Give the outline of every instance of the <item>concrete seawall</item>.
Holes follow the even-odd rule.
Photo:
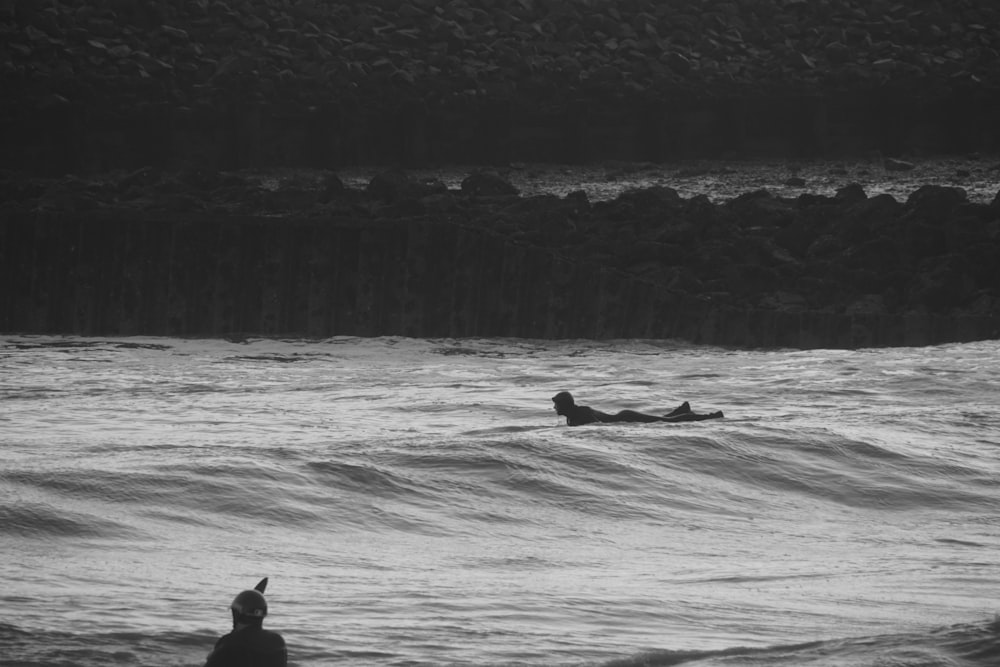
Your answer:
[[[418,219],[380,222],[287,217],[181,219],[55,212],[12,215],[0,222],[0,329],[5,332],[78,335],[253,336],[327,337],[332,335],[439,337],[616,338],[676,338],[698,343],[745,347],[846,347],[920,345],[978,340],[998,336],[997,318],[920,315],[847,315],[834,313],[744,310],[673,292],[605,267],[574,261],[547,250],[520,245],[476,229]]]

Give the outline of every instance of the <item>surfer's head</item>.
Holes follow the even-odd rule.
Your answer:
[[[237,595],[234,599],[231,605],[234,626],[238,624],[244,624],[248,625],[252,624],[261,625],[265,616],[267,615],[267,603],[262,593],[256,590],[245,590]]]
[[[565,415],[567,410],[575,406],[574,398],[569,392],[563,391],[555,395],[552,399],[557,414],[561,415]]]

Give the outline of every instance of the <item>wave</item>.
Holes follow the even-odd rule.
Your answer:
[[[0,474],[0,481],[18,490],[18,495],[0,505],[0,531],[28,535],[46,534],[67,536],[114,537],[143,533],[146,519],[152,518],[189,525],[219,525],[232,520],[250,520],[273,525],[297,525],[315,523],[321,519],[320,509],[298,501],[301,497],[296,492],[298,475],[247,460],[177,462],[175,454],[160,470],[109,470],[78,468],[45,471],[11,470]],[[109,515],[130,517],[132,526],[107,519]],[[24,501],[25,497],[38,497],[37,501]]]
[[[756,665],[772,667],[825,667],[882,664],[898,667],[993,667],[1000,658],[1000,625],[984,622],[941,627],[930,631],[833,639],[765,647],[734,647],[717,650],[647,650],[597,663],[586,659],[570,661],[552,656],[528,656],[517,665],[558,665],[562,667],[671,667],[679,665],[694,667],[743,667]],[[30,631],[9,623],[0,623],[0,650],[6,667],[38,667],[57,664],[71,664],[80,667],[114,664],[139,667],[173,665],[200,665],[217,637],[210,632],[148,632],[124,631],[98,634],[52,631]],[[294,633],[286,632],[291,667],[300,667],[334,663],[348,666],[400,664],[399,657],[390,650],[340,650],[316,645],[296,646]],[[483,657],[454,663],[431,659],[405,661],[413,667],[428,667],[445,664],[464,667],[501,667],[512,663]],[[588,651],[582,647],[577,651],[584,656]]]
[[[980,508],[994,497],[996,484],[989,473],[977,465],[977,459],[949,460],[902,446],[849,438],[828,430],[789,429],[748,424],[680,429],[670,427],[629,425],[583,429],[484,429],[470,434],[461,447],[452,442],[415,441],[382,450],[383,455],[366,470],[372,475],[370,492],[415,493],[425,497],[448,493],[447,482],[466,489],[472,485],[486,497],[520,495],[528,502],[550,502],[588,512],[617,513],[622,503],[654,504],[657,511],[680,504],[708,509],[731,506],[732,502],[718,503],[719,493],[752,505],[764,493],[793,502],[800,497],[844,506],[889,510],[925,508],[942,509]]]
[[[0,653],[4,667],[52,667],[56,666],[95,667],[114,665],[141,667],[193,666],[202,664],[216,638],[209,633],[173,632],[146,633],[131,631],[125,631],[95,634],[69,631],[31,631],[10,623],[0,622]]]
[[[1000,624],[995,623],[965,624],[936,629],[927,633],[911,633],[817,641],[791,645],[760,648],[734,648],[712,651],[651,651],[602,663],[601,667],[671,667],[677,665],[688,665],[692,667],[714,667],[758,665],[798,667],[883,664],[899,667],[992,667],[1000,658]]]
[[[141,532],[129,526],[93,514],[57,508],[47,504],[31,502],[21,502],[16,504],[8,504],[0,505],[0,534],[35,538],[42,537],[80,537],[109,539],[130,537]]]
[[[923,507],[938,509],[956,509],[980,506],[995,494],[995,485],[990,476],[976,465],[975,459],[960,463],[947,461],[935,454],[927,454],[899,445],[890,446],[871,440],[856,440],[827,429],[758,427],[722,435],[717,441],[703,442],[699,452],[686,451],[683,464],[711,476],[728,479],[740,485],[769,490],[792,497],[810,497],[850,507],[893,509],[912,509]]]
[[[746,423],[681,428],[657,425],[619,425],[577,429],[508,426],[467,431],[458,439],[417,436],[350,443],[332,442],[320,448],[275,447],[247,456],[241,448],[162,448],[163,464],[152,468],[19,470],[15,467],[0,474],[0,481],[43,496],[42,506],[0,505],[6,532],[30,526],[64,534],[99,534],[122,529],[106,519],[52,510],[81,501],[134,509],[138,513],[184,522],[210,523],[240,517],[267,523],[307,527],[356,525],[376,501],[391,501],[419,509],[421,530],[451,530],[453,519],[491,521],[524,513],[532,507],[553,507],[590,516],[657,519],[667,512],[723,514],[750,512],[775,503],[789,507],[803,501],[882,511],[919,509],[977,509],[990,505],[995,495],[995,480],[973,458],[951,460],[871,440],[852,439],[831,431]],[[112,456],[117,450],[111,446],[101,456]]]
[[[41,336],[22,335],[16,338],[4,340],[0,345],[0,351],[6,350],[73,349],[106,349],[143,350],[163,351],[172,349],[173,345],[151,342],[144,342],[142,338],[120,339],[116,340],[103,338],[97,339],[84,339],[73,336],[62,337],[45,335]]]

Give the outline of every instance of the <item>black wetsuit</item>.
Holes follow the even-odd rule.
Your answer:
[[[205,667],[287,667],[287,650],[283,637],[278,633],[266,630],[259,626],[249,626],[232,632],[220,638],[205,663]]]
[[[596,423],[637,422],[643,423],[656,422],[683,422],[698,421],[723,417],[722,411],[708,414],[699,414],[691,412],[676,412],[663,416],[654,416],[630,410],[623,410],[615,414],[605,413],[581,404],[563,407],[568,426],[575,426]]]

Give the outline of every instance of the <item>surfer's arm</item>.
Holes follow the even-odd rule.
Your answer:
[[[574,406],[571,412],[566,415],[568,426],[576,426],[605,421],[602,416],[606,418],[610,416],[593,409],[587,406]]]
[[[287,667],[287,662],[288,658],[287,647],[283,639],[278,635],[278,645],[275,650],[275,665],[278,667]]]
[[[204,667],[221,667],[227,664],[227,657],[225,649],[221,649],[217,646],[209,655],[205,663]]]

